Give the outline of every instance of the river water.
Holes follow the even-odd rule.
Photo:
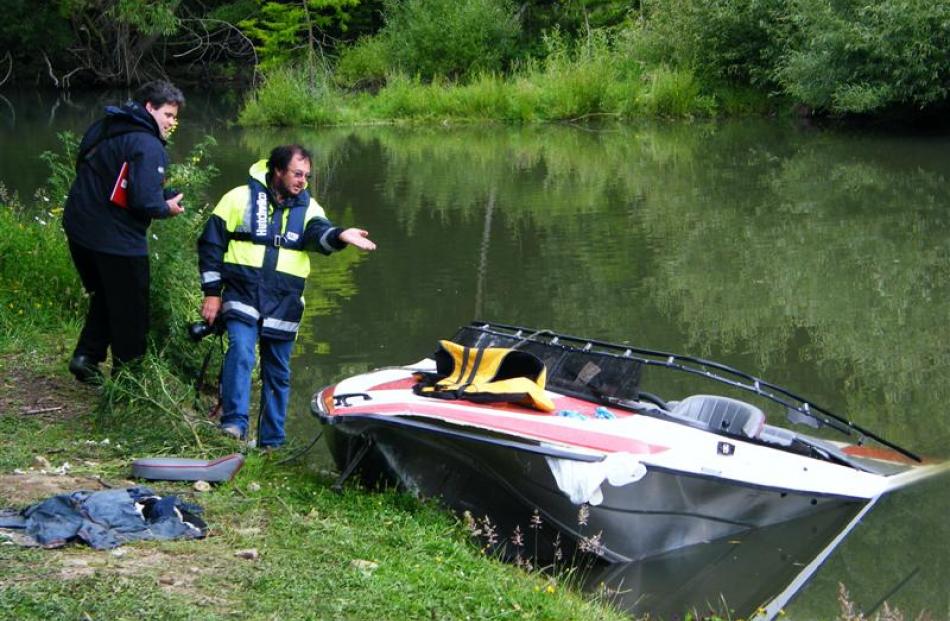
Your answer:
[[[477,317],[711,358],[777,382],[909,449],[933,457],[950,457],[950,311],[950,137],[895,132],[818,129],[786,121],[752,119],[598,126],[366,128],[315,130],[246,130],[228,126],[237,102],[233,95],[195,95],[183,113],[171,152],[180,159],[202,134],[216,136],[214,197],[245,180],[247,167],[276,144],[296,140],[315,152],[316,195],[334,222],[367,228],[380,249],[369,256],[350,251],[316,260],[307,293],[308,315],[295,354],[291,433],[303,441],[317,430],[307,411],[312,392],[345,376],[377,367],[419,360],[459,326]],[[885,597],[913,619],[926,610],[935,620],[950,618],[950,478],[946,477],[887,497],[849,536],[784,612],[795,621],[830,618],[838,612],[837,585],[844,582],[856,602],[868,611]],[[57,147],[56,131],[81,131],[116,94],[58,99],[47,94],[6,92],[0,102],[0,181],[26,198],[44,182],[46,171],[38,153]],[[790,560],[786,536],[800,542],[802,533],[778,533],[740,570],[725,568],[724,582],[769,580],[768,558],[798,567],[804,560]],[[682,586],[710,563],[685,563],[661,585],[654,571],[641,587],[698,607]]]

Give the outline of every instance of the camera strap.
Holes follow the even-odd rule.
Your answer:
[[[195,383],[195,398],[194,405],[196,410],[200,410],[200,398],[206,384],[205,379],[214,349],[212,344],[205,355]],[[215,388],[216,400],[214,405],[209,411],[208,418],[215,418],[219,415],[222,402],[220,389],[224,363],[224,353],[223,334],[216,335],[221,353],[221,363],[218,370],[217,383]]]

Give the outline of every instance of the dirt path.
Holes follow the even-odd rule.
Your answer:
[[[31,359],[31,353],[0,355],[0,415],[14,414],[22,416],[38,417],[43,420],[56,421],[71,418],[91,411],[95,406],[98,396],[97,388],[80,384],[65,372],[57,373],[50,371],[51,361]]]
[[[78,383],[66,371],[55,371],[55,361],[38,359],[31,353],[0,355],[0,415],[34,420],[46,424],[62,423],[89,413],[95,408],[98,398],[98,389]],[[59,475],[42,464],[34,464],[30,469],[21,469],[17,472],[0,474],[0,503],[4,506],[23,506],[52,495],[78,489],[102,489],[103,485],[93,477]]]

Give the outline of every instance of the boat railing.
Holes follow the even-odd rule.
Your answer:
[[[528,350],[541,358],[548,368],[548,383],[552,390],[589,395],[609,404],[640,399],[639,384],[644,367],[660,367],[697,376],[754,394],[785,407],[791,421],[816,428],[826,426],[846,435],[859,434],[857,444],[861,445],[869,438],[918,462],[920,458],[913,453],[783,387],[726,365],[696,357],[556,333],[549,330],[535,330],[519,326],[479,321],[475,321],[459,330],[455,337],[456,341],[472,346],[501,346]]]

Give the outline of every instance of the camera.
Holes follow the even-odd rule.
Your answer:
[[[181,193],[179,189],[172,187],[163,188],[163,199],[168,200],[176,196]],[[184,207],[182,200],[179,204],[180,206]]]
[[[212,334],[217,335],[223,334],[225,330],[225,324],[221,321],[215,321],[212,325],[202,320],[189,325],[187,329],[189,338],[193,341],[197,342]]]

